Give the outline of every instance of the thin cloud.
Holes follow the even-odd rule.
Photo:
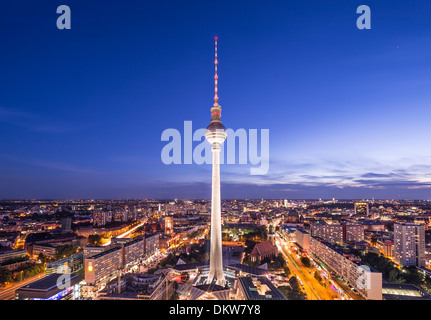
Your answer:
[[[67,172],[78,174],[103,174],[101,171],[86,167],[82,167],[74,164],[43,159],[33,159],[28,157],[24,158],[13,155],[2,154],[0,157],[3,161],[17,163],[28,166],[46,168],[51,170]]]
[[[6,123],[12,124],[18,126],[23,127],[33,132],[60,133],[64,133],[73,132],[77,130],[77,126],[71,126],[67,124],[56,121],[52,121],[41,116],[36,114],[12,108],[0,107],[0,121]]]

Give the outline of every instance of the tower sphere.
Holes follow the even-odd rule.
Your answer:
[[[207,126],[206,130],[205,135],[207,141],[212,144],[216,143],[220,144],[224,142],[226,138],[226,130],[224,125],[220,122],[212,122]]]

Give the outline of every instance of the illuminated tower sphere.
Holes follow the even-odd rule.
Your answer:
[[[211,230],[210,267],[207,283],[211,284],[215,278],[217,286],[218,285],[224,286],[226,282],[223,270],[222,249],[221,213],[220,177],[220,144],[223,143],[226,138],[225,126],[221,122],[221,108],[218,102],[218,96],[217,87],[218,83],[217,66],[217,38],[215,38],[215,91],[214,104],[211,110],[211,122],[206,129],[205,136],[208,142],[212,144],[212,192],[211,215]]]

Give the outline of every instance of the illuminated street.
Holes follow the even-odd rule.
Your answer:
[[[325,280],[325,277],[321,275],[323,279],[323,283],[327,285],[324,287],[314,276],[314,272],[317,271],[321,274],[321,271],[313,267],[313,265],[309,268],[304,267],[295,257],[297,254],[295,251],[294,246],[287,241],[283,240],[281,236],[277,236],[277,240],[278,248],[286,259],[288,266],[293,274],[298,277],[303,286],[305,292],[309,300],[326,300],[345,299],[345,294],[339,293],[337,291],[331,280]],[[308,258],[315,263],[311,257]],[[326,277],[330,277],[328,274]]]
[[[11,285],[3,289],[0,289],[0,300],[14,300],[15,298],[15,291],[20,288],[31,283],[36,281],[46,276],[44,271],[43,273],[33,276],[23,280],[22,282],[14,283]]]

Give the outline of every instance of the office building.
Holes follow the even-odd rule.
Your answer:
[[[71,231],[72,223],[72,218],[70,217],[64,217],[60,219],[61,223],[61,226],[62,230],[67,231]]]
[[[108,211],[103,211],[99,210],[101,211],[95,211],[93,214],[93,224],[96,226],[103,226],[111,222],[112,222],[113,215],[112,212]]]
[[[19,259],[24,258],[28,256],[27,251],[22,249],[17,249],[19,250],[9,250],[1,252],[0,253],[0,265],[6,263],[11,260]]]
[[[326,241],[330,243],[339,243],[339,244],[343,243],[343,226],[340,224],[334,224],[321,223],[317,224],[312,224],[311,227],[311,234],[313,237],[317,237]]]
[[[46,264],[46,275],[50,275],[56,273],[73,273],[79,270],[83,267],[83,260],[84,256],[83,253],[78,253],[68,257],[49,263]]]
[[[79,286],[80,276],[76,274],[60,274],[54,273],[20,288],[15,291],[15,300],[65,300],[78,299],[80,294]]]
[[[343,242],[359,242],[364,241],[364,226],[360,224],[346,223],[342,223],[343,229]]]
[[[397,264],[403,267],[413,266],[420,267],[425,267],[425,225],[410,223],[396,223],[394,226],[394,259]]]
[[[311,235],[310,233],[301,228],[297,228],[295,232],[295,237],[297,245],[298,245],[304,250],[308,250],[310,249],[310,245]]]
[[[167,216],[163,219],[165,219],[165,235],[169,236],[173,234],[173,217],[171,216]]]
[[[369,214],[369,204],[366,202],[355,202],[354,205],[354,211],[356,216],[368,216]]]
[[[160,237],[158,233],[147,233],[144,235],[145,243],[145,247],[144,256],[147,257],[148,257],[159,251],[159,239]]]
[[[87,245],[83,247],[84,253],[84,259],[88,258],[95,255],[103,252],[109,249],[109,246],[93,246]]]
[[[376,246],[379,250],[379,252],[388,258],[393,258],[394,256],[394,242],[392,241],[388,241],[383,239],[379,239],[376,244]]]
[[[341,244],[347,242],[360,242],[364,240],[364,226],[359,224],[347,223],[336,223],[334,224],[321,223],[317,224],[312,224],[312,236],[317,237],[326,241],[333,244]]]
[[[87,285],[98,287],[100,288],[103,284],[110,280],[117,275],[118,268],[122,267],[122,247],[115,247],[108,250],[85,259],[85,281]]]
[[[57,257],[57,248],[58,246],[54,244],[44,243],[46,244],[39,243],[41,244],[33,244],[32,247],[31,253],[34,258],[38,258],[41,253],[45,258],[51,258],[56,259]]]
[[[145,241],[144,237],[136,237],[122,246],[123,252],[123,263],[124,267],[127,267],[136,264],[144,257],[145,251]]]

